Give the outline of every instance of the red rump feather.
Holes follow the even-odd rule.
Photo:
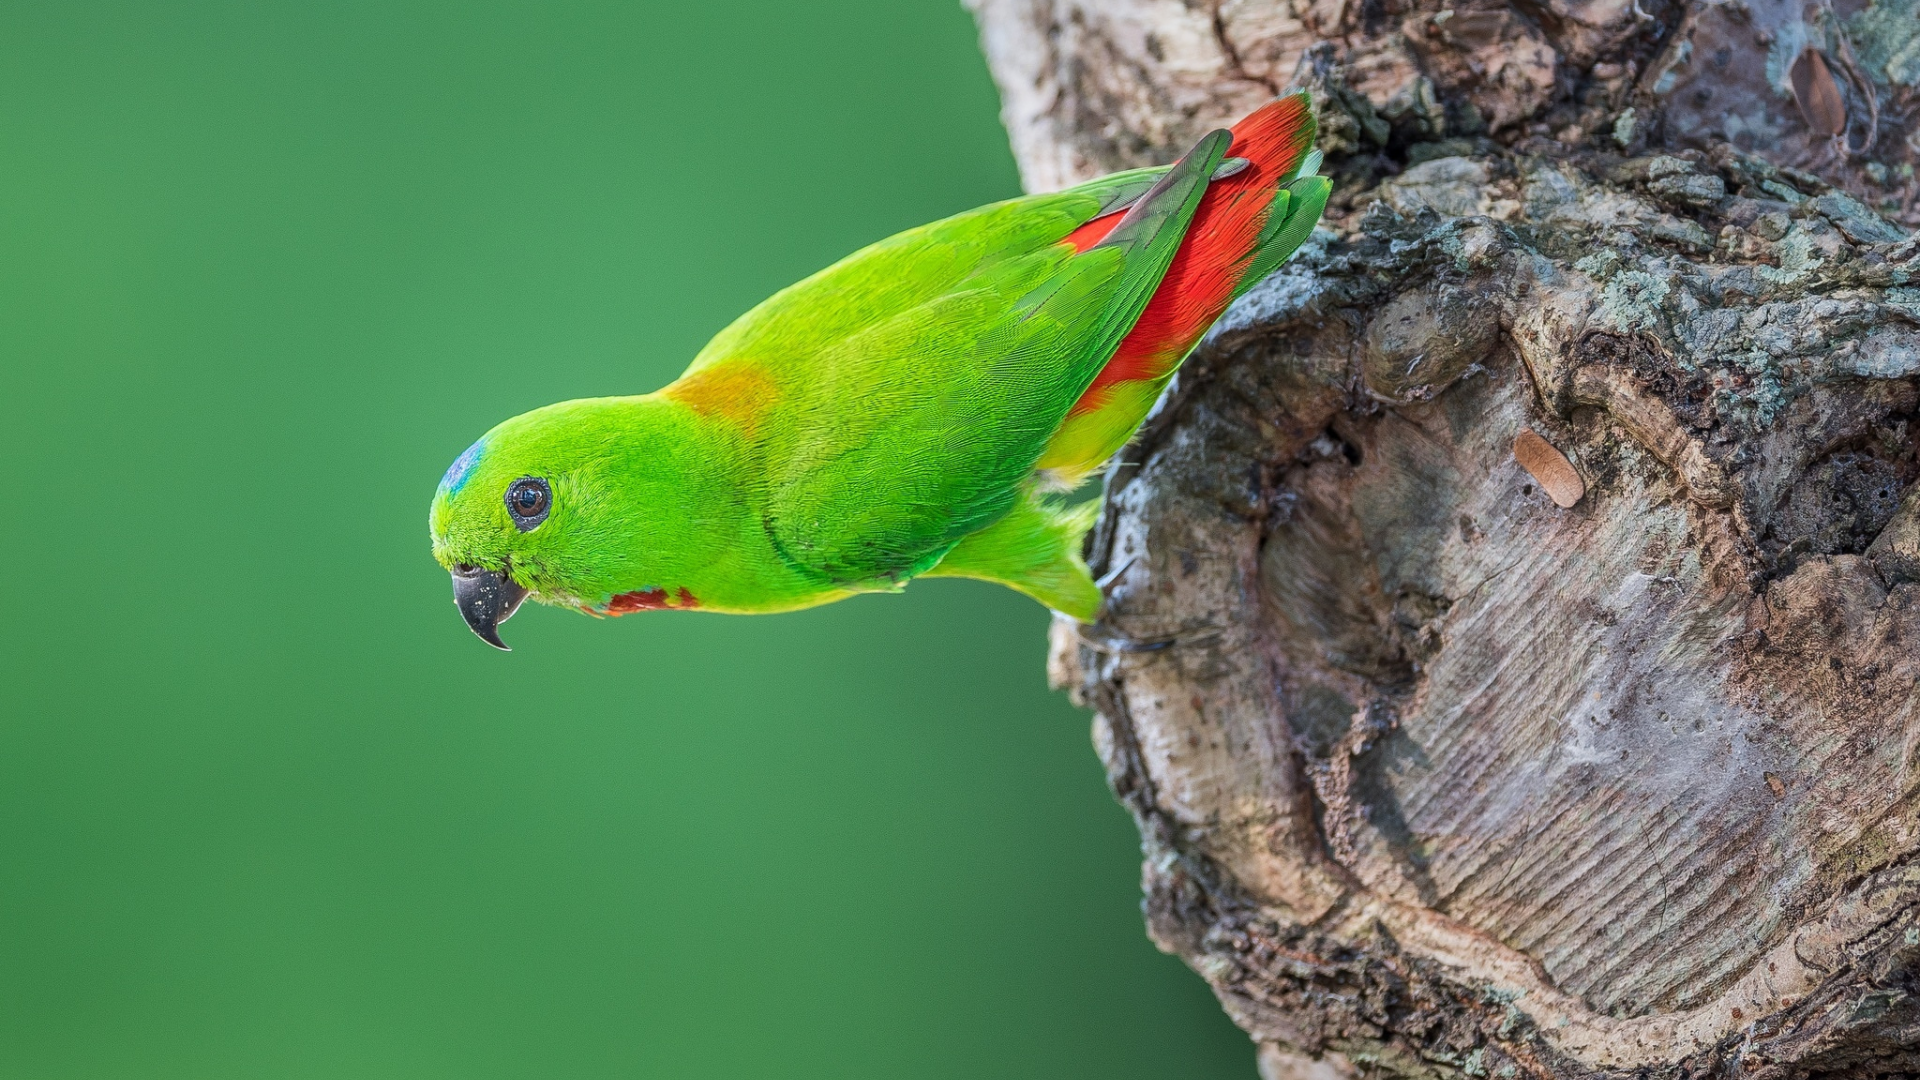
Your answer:
[[[1225,310],[1239,288],[1271,210],[1279,180],[1293,169],[1307,149],[1308,104],[1305,95],[1295,95],[1269,104],[1235,124],[1230,155],[1247,159],[1250,166],[1232,177],[1210,184],[1166,273],[1131,332],[1069,413],[1070,417],[1095,410],[1104,403],[1110,387],[1124,382],[1157,380],[1167,375]],[[1120,210],[1086,223],[1065,239],[1080,252],[1100,241],[1121,220]]]

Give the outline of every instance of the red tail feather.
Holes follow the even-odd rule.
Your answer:
[[[1232,301],[1256,252],[1256,241],[1267,221],[1279,181],[1309,149],[1310,109],[1306,95],[1294,95],[1265,106],[1236,124],[1230,155],[1248,159],[1250,166],[1233,176],[1210,185],[1164,278],[1134,327],[1097,378],[1070,411],[1073,416],[1099,408],[1113,385],[1167,376]],[[1083,252],[1103,238],[1121,218],[1120,211],[1088,222],[1065,239]]]

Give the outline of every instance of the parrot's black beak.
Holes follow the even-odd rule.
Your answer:
[[[453,592],[457,607],[470,629],[485,642],[503,651],[512,651],[499,638],[497,627],[513,615],[528,593],[527,589],[517,584],[503,572],[496,572],[473,566],[459,565],[451,570]]]

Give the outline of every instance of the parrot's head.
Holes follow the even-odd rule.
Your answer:
[[[608,399],[560,403],[515,417],[489,431],[452,462],[436,492],[429,515],[433,557],[451,573],[456,604],[469,627],[486,642],[505,651],[497,629],[529,595],[541,601],[580,606],[580,597],[592,595],[605,570],[597,556],[605,549],[595,541],[607,530],[603,453],[604,440],[595,438],[597,413],[607,408]]]

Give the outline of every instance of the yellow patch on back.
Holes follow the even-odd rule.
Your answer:
[[[1106,387],[1095,409],[1067,416],[1052,436],[1036,466],[1036,470],[1049,474],[1054,482],[1066,488],[1074,487],[1126,446],[1158,397],[1167,380],[1131,380]]]
[[[703,367],[686,375],[663,389],[662,394],[687,406],[702,415],[726,420],[738,426],[749,436],[754,435],[761,417],[779,396],[779,389],[772,378],[758,365],[750,361],[730,360]]]

